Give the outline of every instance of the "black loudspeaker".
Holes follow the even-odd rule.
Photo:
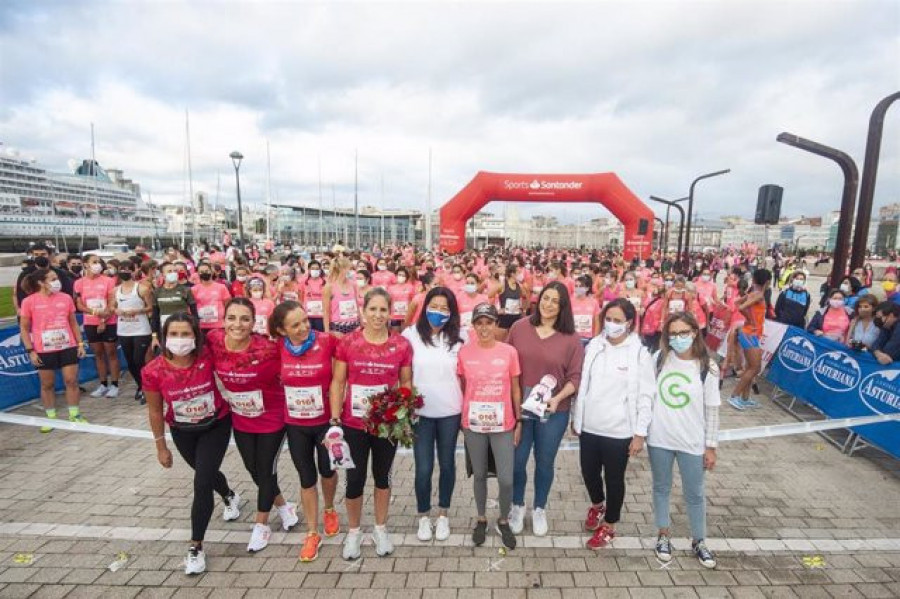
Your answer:
[[[769,184],[759,187],[757,207],[754,222],[757,224],[779,224],[781,204],[783,192],[783,188],[776,185]]]
[[[647,219],[640,219],[638,229],[638,235],[646,235],[648,231],[649,223]]]

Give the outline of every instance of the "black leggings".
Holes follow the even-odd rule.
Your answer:
[[[396,453],[396,446],[388,440],[373,436],[362,430],[352,428],[344,426],[343,430],[345,439],[350,447],[350,451],[355,467],[347,471],[345,498],[350,499],[355,499],[362,496],[366,482],[369,454],[372,456],[372,471],[376,489],[389,489],[392,464]]]
[[[203,541],[214,507],[213,490],[225,499],[231,494],[227,480],[220,470],[221,465],[227,449],[231,434],[231,417],[228,415],[220,419],[208,430],[197,432],[170,427],[172,438],[179,453],[195,472],[194,477],[194,493],[191,513],[192,541]]]
[[[631,439],[617,439],[592,434],[582,431],[580,438],[580,462],[582,475],[592,503],[599,504],[606,501],[605,521],[611,524],[619,521],[625,494],[625,474],[629,456],[628,452]],[[604,474],[606,487],[604,494]]]
[[[273,433],[250,433],[234,430],[235,441],[244,464],[252,479],[258,488],[257,505],[257,512],[267,513],[271,511],[275,498],[281,494],[277,479],[277,460],[282,448],[285,436],[285,428]]]
[[[128,369],[139,390],[142,388],[141,371],[145,363],[147,351],[151,343],[151,335],[140,336],[119,336],[118,339],[126,359]]]
[[[330,425],[310,426],[287,425],[287,436],[290,453],[295,466],[300,476],[301,488],[306,489],[314,487],[317,482],[317,471],[323,478],[330,479],[335,474],[330,465],[330,459],[328,451],[320,442]]]

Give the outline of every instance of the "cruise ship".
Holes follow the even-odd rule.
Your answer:
[[[80,251],[101,246],[104,242],[123,241],[131,246],[142,244],[147,246],[156,245],[168,228],[163,212],[142,201],[139,184],[123,177],[123,171],[115,169],[104,170],[95,160],[83,160],[81,164],[70,162],[71,173],[50,172],[36,165],[33,159],[23,159],[15,149],[0,150],[0,251],[24,251],[30,241],[51,240],[63,251]]]

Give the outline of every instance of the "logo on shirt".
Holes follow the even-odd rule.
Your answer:
[[[668,407],[674,409],[681,409],[689,405],[691,399],[689,394],[682,389],[681,385],[691,383],[690,377],[681,372],[669,372],[660,379],[658,386],[660,400]]]
[[[877,414],[894,413],[900,411],[900,370],[886,370],[875,372],[866,377],[860,384],[859,393],[860,397],[867,407]]]

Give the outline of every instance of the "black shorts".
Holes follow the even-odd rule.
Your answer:
[[[390,327],[398,328],[402,327],[403,323],[404,323],[404,319],[392,319],[390,322]]]
[[[52,371],[59,370],[66,366],[74,365],[78,363],[77,351],[77,347],[74,347],[54,352],[38,353],[43,366],[38,366],[36,370],[45,370]]]
[[[499,316],[498,326],[502,329],[507,330],[518,320],[523,316],[519,314],[504,314]]]
[[[84,325],[85,334],[87,343],[91,344],[104,342],[105,343],[113,343],[117,342],[117,326],[114,324],[106,326],[102,332],[98,332],[98,325]]]

